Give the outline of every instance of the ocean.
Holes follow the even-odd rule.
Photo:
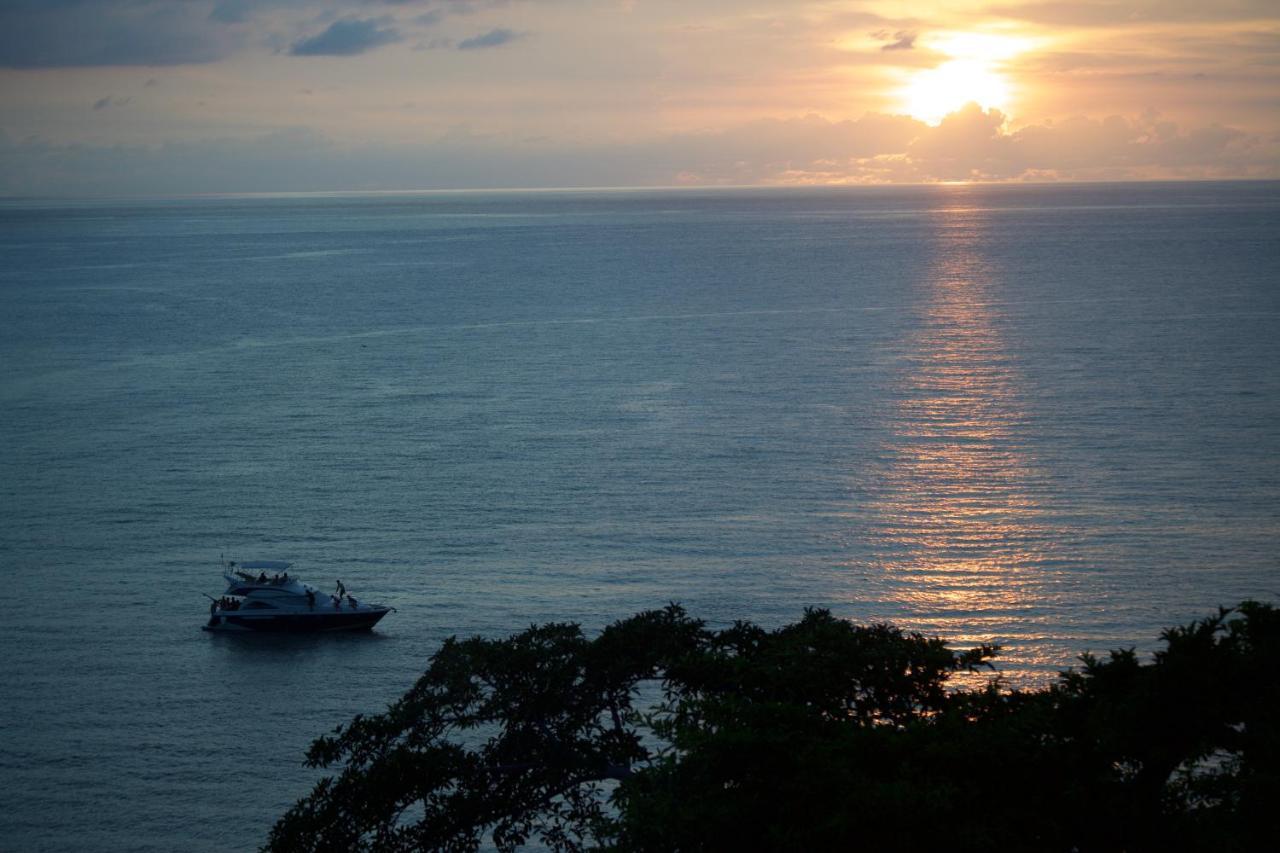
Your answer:
[[[855,621],[885,620],[963,645],[998,641],[1008,684],[1043,685],[1084,651],[1154,647],[1160,630],[1250,597],[1276,601],[1280,583],[1280,183],[1186,183],[865,188],[354,194],[121,201],[0,201],[0,645],[0,847],[10,851],[251,850],[318,775],[301,765],[307,743],[358,713],[378,712],[408,688],[446,636],[502,636],[543,621],[575,621],[589,630],[674,600],[717,627],[741,618],[781,626],[815,605]],[[238,638],[201,632],[224,560],[288,559],[303,580],[397,607],[370,635]]]

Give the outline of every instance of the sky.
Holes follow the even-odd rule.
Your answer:
[[[0,195],[115,195],[413,189],[919,183],[943,181],[1025,181],[1280,178],[1280,3],[1275,0],[963,0],[909,3],[874,0],[102,0],[0,0]]]

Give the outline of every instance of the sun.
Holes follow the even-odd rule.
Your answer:
[[[995,108],[1007,113],[1009,100],[1009,87],[999,73],[981,63],[968,60],[952,60],[934,68],[916,72],[899,94],[902,107],[909,115],[931,124],[937,124],[948,114],[957,110],[972,101],[984,108]]]
[[[912,72],[903,86],[894,93],[899,109],[916,118],[935,125],[949,113],[957,111],[969,102],[975,102],[985,109],[996,109],[1009,114],[1012,98],[1012,87],[1003,69],[1004,63],[1011,57],[1027,49],[1030,43],[1025,39],[1004,35],[969,33],[945,33],[930,39],[929,47],[951,58],[936,67]]]

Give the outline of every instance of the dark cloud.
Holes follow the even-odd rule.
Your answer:
[[[914,43],[918,35],[914,32],[909,32],[899,31],[892,34],[893,41],[882,46],[881,50],[885,51],[902,50],[910,50],[914,48]]]
[[[506,28],[496,28],[486,33],[460,41],[457,45],[457,50],[473,50],[497,47],[504,45],[520,37],[520,34]]]
[[[42,68],[116,66],[169,66],[216,62],[256,42],[298,55],[354,55],[401,39],[402,31],[389,16],[363,19],[358,11],[383,13],[395,10],[409,28],[430,28],[446,18],[504,5],[502,0],[407,0],[403,4],[379,0],[0,0],[0,68]],[[317,10],[327,10],[319,19],[332,27],[309,38],[296,38],[299,18],[315,22]],[[266,12],[281,29],[254,27]]]
[[[98,111],[111,106],[124,106],[132,101],[132,96],[121,97],[106,96],[94,102],[92,109]]]
[[[384,45],[401,40],[401,35],[388,19],[372,18],[368,19],[345,19],[333,22],[329,27],[318,35],[295,42],[288,52],[298,56],[348,56],[360,54]]]
[[[164,0],[5,0],[0,3],[0,67],[31,68],[103,66],[164,66],[212,62],[231,54],[244,40],[240,29],[209,21],[209,4],[168,2]]]

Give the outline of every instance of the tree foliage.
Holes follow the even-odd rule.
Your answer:
[[[571,623],[536,626],[506,639],[447,640],[417,683],[382,715],[358,717],[311,745],[307,764],[335,771],[279,820],[267,845],[276,851],[515,849],[531,841],[559,850],[861,849],[1046,850],[1251,850],[1280,829],[1273,804],[1280,801],[1280,613],[1268,604],[1249,603],[1163,634],[1164,648],[1146,665],[1130,650],[1082,659],[1084,665],[1041,691],[1010,691],[995,678],[979,689],[956,689],[951,676],[991,664],[994,646],[954,652],[942,641],[881,624],[860,627],[813,609],[797,623],[772,631],[744,622],[715,631],[674,605],[617,622],[592,639]]]

